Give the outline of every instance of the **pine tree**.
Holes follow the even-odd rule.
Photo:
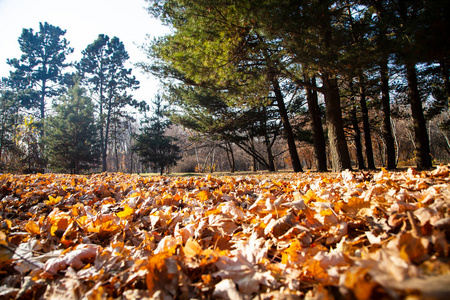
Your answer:
[[[15,94],[12,91],[0,89],[0,94],[0,172],[4,172],[6,168],[8,171],[10,166],[7,166],[7,161],[4,156],[8,153],[12,153],[17,152],[18,148],[15,142],[15,128],[16,128],[19,116],[18,113],[19,105],[19,101]]]
[[[61,96],[54,107],[57,114],[47,119],[47,134],[46,138],[47,148],[47,156],[50,168],[55,171],[62,172],[67,172],[73,174],[78,174],[82,172],[96,167],[99,155],[97,130],[94,121],[94,105],[90,98],[84,96],[84,91],[77,82],[73,87],[69,89],[67,96]]]
[[[22,87],[29,87],[35,90],[39,95],[31,105],[39,110],[39,119],[44,120],[46,113],[46,105],[47,97],[51,97],[60,94],[62,90],[59,84],[62,77],[62,72],[64,68],[70,66],[65,61],[67,56],[73,52],[73,48],[69,48],[69,42],[63,37],[66,31],[56,26],[51,25],[46,22],[39,24],[39,32],[34,32],[33,29],[23,29],[22,33],[18,40],[20,48],[23,53],[20,59],[8,59],[7,63],[16,69],[10,73],[10,80],[14,83],[21,82]]]
[[[140,104],[131,97],[126,91],[137,89],[140,84],[131,73],[131,69],[125,68],[125,62],[129,59],[129,55],[125,49],[124,44],[116,37],[110,38],[106,35],[100,34],[96,40],[82,51],[83,57],[77,67],[84,78],[84,80],[87,84],[97,96],[98,122],[100,134],[101,153],[102,163],[102,171],[107,171],[107,158],[111,127],[112,125],[112,117],[127,106],[132,106],[136,107]]]
[[[177,161],[181,158],[180,153],[180,149],[176,144],[177,139],[166,135],[166,130],[170,127],[171,123],[164,115],[167,108],[163,106],[162,100],[161,96],[158,95],[153,103],[155,107],[154,106],[153,116],[147,120],[141,129],[141,133],[136,136],[136,141],[133,147],[133,151],[138,153],[143,164],[157,170],[162,175],[163,173],[168,167],[176,165]]]

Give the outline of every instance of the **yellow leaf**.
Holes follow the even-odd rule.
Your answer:
[[[329,209],[322,210],[320,211],[320,215],[323,216],[327,216],[334,215],[334,214],[332,210],[328,208]]]
[[[40,234],[40,230],[38,224],[35,222],[31,220],[30,221],[29,220],[25,226],[25,230],[32,234]]]
[[[295,239],[293,239],[290,245],[282,254],[282,263],[284,264],[288,264],[286,263],[291,262],[295,264],[299,255],[299,252],[297,251],[301,250],[302,246],[299,240]]]
[[[124,210],[121,212],[117,213],[117,216],[121,218],[121,219],[125,219],[132,215],[134,213],[134,209],[129,206],[130,205],[125,204],[124,206]]]
[[[303,194],[303,198],[306,205],[307,204],[312,201],[315,201],[320,199],[310,188],[304,196]]]
[[[197,194],[197,198],[201,201],[203,202],[209,199],[210,195],[209,191],[203,190],[201,191]]]
[[[48,205],[54,205],[61,201],[62,199],[62,197],[60,196],[56,197],[56,198],[51,196],[50,194],[49,196],[49,200],[45,203]]]

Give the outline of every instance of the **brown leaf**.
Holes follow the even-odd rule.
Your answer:
[[[73,250],[57,258],[49,259],[45,264],[44,271],[41,276],[48,278],[56,275],[58,271],[66,269],[69,266],[78,269],[85,265],[84,261],[93,259],[97,254],[101,247],[94,245],[80,244]]]

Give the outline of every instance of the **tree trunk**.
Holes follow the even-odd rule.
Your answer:
[[[318,99],[317,92],[310,89],[306,87],[306,91],[308,107],[313,133],[313,141],[315,156],[316,161],[317,171],[322,172],[327,171],[327,167],[326,146],[324,135],[320,110],[318,103]],[[305,81],[310,82],[314,87],[316,83],[313,77],[310,81],[305,75]]]
[[[119,158],[118,147],[117,130],[117,124],[114,124],[114,150],[115,164],[115,168],[116,172],[119,172]]]
[[[424,117],[422,105],[418,88],[416,71],[414,63],[408,62],[406,64],[406,69],[408,85],[409,99],[412,115],[413,121],[415,145],[416,163],[418,169],[427,169],[432,167],[432,162],[430,152],[428,132],[427,131],[425,118]]]
[[[445,60],[446,59],[442,59],[440,62],[441,73],[443,78],[446,93],[448,110],[450,111],[450,87],[449,70],[448,65]]]
[[[265,134],[265,144],[268,157],[268,170],[272,172],[275,172],[276,170],[274,160],[275,159],[273,154],[271,145],[269,138],[267,134]]]
[[[283,125],[285,136],[287,140],[292,165],[294,172],[303,172],[302,168],[296,147],[294,134],[290,123],[284,101],[279,84],[278,80],[276,78],[272,78],[273,90],[274,91],[277,104]]]
[[[109,134],[110,124],[112,109],[112,104],[113,98],[112,100],[112,95],[108,95],[108,101],[107,116],[105,125],[104,144],[103,146],[102,144],[102,171],[105,172],[107,171],[107,151],[109,140]]]
[[[230,172],[233,173],[235,172],[235,162],[234,153],[232,148],[232,144],[228,141],[226,141],[225,144],[225,150],[227,155],[227,159],[230,167]]]
[[[273,143],[270,140],[270,138],[267,132],[267,109],[264,105],[263,109],[264,117],[262,123],[264,135],[264,143],[266,147],[266,151],[267,151],[269,171],[274,172],[276,171],[275,163],[275,159],[272,150]]]
[[[100,94],[99,113],[99,118],[100,118],[99,122],[100,126],[99,125],[100,137],[100,146],[102,165],[102,172],[106,172],[106,153],[104,150],[105,139],[104,132],[104,125],[103,106],[103,87],[104,86],[100,85]]]
[[[340,103],[340,98],[337,84],[337,80],[334,76],[332,79],[328,73],[324,72],[322,76],[322,79],[325,90],[326,117],[327,121],[328,137],[330,148],[330,153],[332,165],[332,171],[337,172],[347,169],[351,169],[351,164],[343,126],[342,113]]]
[[[371,134],[368,110],[366,102],[366,97],[365,82],[361,74],[359,78],[360,84],[360,104],[361,108],[363,125],[364,135],[364,139],[365,149],[367,161],[367,167],[370,169],[375,169],[372,140],[371,138]]]
[[[1,131],[0,140],[0,172],[3,172],[3,156],[4,138],[5,125],[6,121],[5,122],[6,116],[6,114],[5,113],[2,117]]]
[[[253,172],[257,171],[257,166],[258,160],[256,156],[251,154],[252,155],[253,167]],[[256,151],[254,143],[254,139],[255,138],[251,137],[251,152],[249,153],[256,153]]]
[[[390,100],[389,89],[388,60],[384,58],[380,64],[381,90],[382,93],[381,98],[381,103],[383,115],[382,124],[382,128],[383,138],[386,145],[387,169],[391,170],[396,168],[396,152],[394,139],[391,126]]]
[[[356,105],[353,105],[353,107],[351,111],[351,119],[354,132],[354,139],[356,151],[356,155],[358,164],[358,169],[365,169],[363,154],[361,140],[361,133],[359,127],[359,123],[357,117]]]
[[[392,51],[389,46],[389,42],[387,38],[387,29],[384,21],[386,13],[385,12],[385,8],[382,1],[377,0],[373,2],[379,20],[377,25],[378,29],[377,43],[377,47],[380,52],[380,69],[381,91],[381,103],[383,116],[382,121],[382,135],[386,149],[386,158],[383,162],[383,166],[386,164],[387,169],[391,170],[396,168],[396,151],[394,139],[391,127],[389,84],[388,58]]]

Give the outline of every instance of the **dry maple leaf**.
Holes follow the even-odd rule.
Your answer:
[[[171,252],[164,252],[156,254],[150,257],[147,264],[148,274],[147,272],[146,281],[147,287],[150,292],[150,296],[153,296],[156,292],[160,291],[172,297],[175,295],[177,289],[178,281],[178,268],[176,260],[172,256]]]
[[[193,239],[191,237],[182,249],[186,259],[186,265],[190,268],[195,268],[204,267],[209,264],[216,262],[219,256],[218,252],[214,251],[215,250],[207,249],[203,250],[199,243]]]
[[[234,282],[230,279],[224,279],[215,285],[214,294],[213,292],[213,297],[221,298],[222,299],[239,300],[243,299],[242,297],[236,288],[236,286]]]
[[[273,287],[276,281],[269,271],[262,271],[258,270],[258,267],[250,263],[242,256],[231,258],[222,255],[215,264],[219,271],[213,274],[214,277],[220,277],[223,279],[230,279],[238,285],[239,292],[248,295],[258,291],[260,288],[260,284],[271,287]]]
[[[96,245],[81,244],[77,246],[76,245],[75,249],[57,258],[50,259],[46,262],[44,267],[44,271],[41,275],[42,277],[47,278],[51,277],[57,274],[58,271],[66,269],[69,266],[78,269],[85,265],[84,261],[93,259],[97,254],[98,251],[101,250],[101,247]]]

